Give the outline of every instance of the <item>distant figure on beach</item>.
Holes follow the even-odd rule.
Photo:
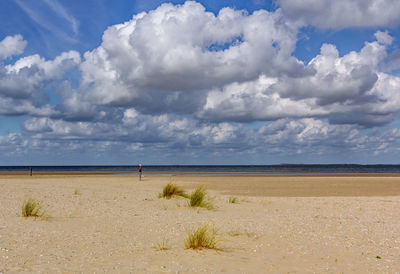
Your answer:
[[[141,181],[142,173],[142,166],[143,165],[139,164],[139,181]]]
[[[30,176],[32,176],[32,167],[30,167]]]

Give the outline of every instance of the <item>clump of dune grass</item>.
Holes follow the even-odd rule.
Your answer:
[[[163,189],[163,193],[159,193],[159,198],[171,199],[173,196],[177,196],[181,197],[188,198],[188,196],[184,190],[184,189],[172,183],[168,183]]]
[[[185,240],[185,248],[188,249],[204,249],[202,248],[211,249],[218,249],[217,244],[218,243],[217,236],[217,230],[214,228],[210,228],[209,224],[205,224],[192,231],[188,232],[187,238]]]
[[[213,209],[214,207],[212,199],[209,197],[208,196],[206,191],[203,186],[199,186],[193,191],[189,197],[189,206],[192,207],[200,207],[208,209]]]
[[[22,206],[22,216],[25,217],[39,217],[43,216],[41,203],[40,202],[36,200],[31,198],[24,202]]]
[[[235,204],[233,203],[239,203],[239,199],[236,197],[229,197],[228,202],[229,203]]]
[[[79,189],[75,189],[74,191],[74,195],[81,195],[81,191]]]

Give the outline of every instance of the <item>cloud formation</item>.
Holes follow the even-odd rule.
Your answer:
[[[236,11],[230,8],[224,8],[216,15],[206,11],[201,4],[194,2],[187,2],[183,5],[163,4],[155,10],[136,15],[128,22],[110,27],[104,32],[102,46],[84,54],[85,60],[82,64],[83,84],[93,84],[90,94],[99,104],[136,106],[145,104],[152,108],[152,101],[145,98],[155,93],[167,100],[175,100],[162,94],[168,92],[176,92],[175,97],[184,98],[180,93],[199,92],[234,82],[242,82],[256,79],[262,74],[272,76],[281,75],[300,75],[305,73],[302,63],[291,55],[296,43],[296,30],[283,21],[279,12],[273,13],[262,10],[249,15],[243,11]],[[157,106],[165,111],[172,106]]]
[[[63,153],[71,153],[77,149],[94,154],[104,151],[114,150],[122,155],[129,153],[142,153],[155,156],[164,154],[196,156],[242,155],[246,157],[262,154],[275,155],[327,155],[356,153],[364,155],[377,155],[385,153],[398,153],[399,149],[400,131],[396,129],[385,128],[379,131],[372,129],[366,129],[353,125],[333,125],[325,121],[311,118],[299,119],[281,119],[266,124],[257,129],[245,129],[241,126],[228,123],[206,124],[169,115],[153,116],[142,116],[130,108],[124,113],[123,124],[115,125],[109,123],[93,122],[86,122],[72,123],[59,120],[55,121],[47,118],[32,118],[23,124],[24,133],[32,135],[33,141],[17,144],[21,147],[32,147],[45,153],[51,153],[52,146]],[[5,147],[11,142],[21,141],[25,139],[13,135],[2,139],[2,143]]]
[[[78,31],[79,21],[69,14],[63,6],[56,0],[47,0],[31,2],[19,0],[14,0],[15,3],[36,26],[39,26],[39,30],[44,30],[45,32],[49,32],[55,37],[71,44],[75,44],[79,41],[75,38]],[[64,26],[66,22],[72,31],[73,32],[66,30]]]
[[[68,13],[68,12],[63,5],[62,5],[56,0],[43,0],[52,10],[71,24],[71,27],[75,35],[76,34],[78,33],[79,22],[75,17]]]
[[[287,117],[298,118],[316,117],[327,118],[334,123],[354,123],[366,126],[389,123],[398,112],[382,113],[380,105],[392,99],[387,91],[379,91],[383,77],[377,77],[387,57],[387,47],[391,45],[393,39],[388,32],[378,31],[374,34],[377,41],[367,42],[361,50],[340,56],[334,44],[323,44],[320,53],[306,65],[292,55],[296,44],[297,27],[286,21],[279,9],[275,12],[257,11],[252,14],[227,8],[222,9],[217,15],[207,12],[201,4],[194,2],[187,2],[183,5],[164,4],[152,11],[135,15],[130,21],[109,27],[104,34],[101,46],[84,54],[84,60],[81,64],[83,99],[98,106],[133,108],[144,114],[160,114],[165,113],[186,114],[198,119],[217,122],[228,121],[244,122],[261,121],[270,121]]]
[[[356,27],[394,27],[400,25],[400,14],[397,12],[400,8],[400,2],[395,0],[338,0],[334,1],[328,0],[276,0],[277,4],[281,7],[286,17],[289,19],[299,22],[304,25],[312,25],[321,29],[340,29]]]
[[[288,75],[281,75],[277,77],[268,77],[261,74],[258,80],[241,83],[234,83],[213,89],[208,93],[206,103],[201,111],[197,112],[197,116],[201,118],[242,122],[247,122],[264,120],[269,121],[287,117],[296,118],[314,117],[327,118],[334,123],[340,123],[359,124],[365,126],[370,126],[389,123],[399,111],[395,106],[399,104],[398,97],[393,91],[397,87],[399,77],[379,72],[379,68],[387,56],[387,47],[391,41],[391,36],[383,32],[376,32],[378,41],[366,42],[364,47],[358,52],[353,51],[341,57],[334,44],[323,44],[319,55],[315,56],[305,67],[305,70],[313,72],[299,77],[292,77]]]
[[[20,58],[12,64],[0,64],[0,107],[1,105],[0,115],[21,115],[25,114],[36,115],[49,115],[52,111],[50,106],[46,105],[49,100],[48,96],[44,91],[47,86],[63,78],[66,73],[75,68],[81,61],[80,54],[75,51],[69,51],[61,54],[52,60],[46,60],[37,54]],[[26,45],[26,41],[24,41],[20,35],[6,37],[0,44],[0,54],[2,45],[6,48],[4,56],[8,56],[22,53],[23,49]],[[8,45],[13,46],[14,51],[8,50]]]
[[[89,149],[101,151],[117,147],[137,152],[145,150],[176,151],[183,153],[226,153],[313,154],[336,153],[340,151],[359,151],[378,154],[396,149],[399,130],[388,127],[400,111],[400,77],[390,72],[399,68],[397,50],[391,52],[394,40],[389,31],[376,31],[360,50],[340,54],[335,44],[323,43],[319,51],[307,64],[294,56],[298,35],[301,30],[300,19],[305,24],[318,24],[319,13],[307,14],[328,5],[336,12],[357,7],[370,17],[375,10],[364,11],[360,1],[308,3],[313,9],[298,13],[298,18],[290,13],[300,7],[296,1],[280,0],[281,8],[271,12],[263,10],[252,13],[225,8],[216,14],[209,12],[199,3],[190,1],[182,5],[164,4],[154,10],[134,15],[132,19],[124,23],[111,26],[104,32],[101,45],[81,55],[74,51],[64,52],[52,60],[47,60],[37,54],[14,59],[11,64],[0,64],[0,115],[30,115],[21,125],[22,134],[3,136],[0,141],[4,146],[28,136],[30,146],[36,148],[56,146],[66,151]],[[4,60],[22,52],[26,43],[20,35],[5,38],[0,44],[0,56]],[[336,24],[328,18],[322,28],[362,27],[397,24],[397,17],[393,19],[388,15],[385,21],[362,26],[356,17]],[[81,77],[75,85],[66,80],[66,74],[79,68]],[[57,103],[50,104],[49,95],[57,96]],[[377,6],[390,2],[380,1]],[[379,126],[382,132],[374,131]]]

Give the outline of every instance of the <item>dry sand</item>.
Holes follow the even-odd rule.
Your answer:
[[[58,273],[62,272],[155,273],[190,273],[194,272],[213,273],[306,273],[310,272],[327,273],[353,272],[364,273],[400,273],[400,177],[388,176],[214,176],[166,176],[146,175],[143,181],[139,182],[136,176],[100,175],[8,175],[2,174],[0,180],[0,273]],[[214,199],[216,209],[212,210],[188,208],[184,199],[159,199],[158,194],[171,178],[189,191],[200,184],[206,185]],[[196,251],[184,249],[184,240],[188,231],[204,223],[210,223],[219,229],[220,250],[206,250]],[[52,216],[50,220],[21,217],[21,206],[27,198],[35,198],[41,201],[48,214]],[[234,205],[227,202],[230,196],[237,196],[240,202]],[[164,240],[168,250],[156,250]]]

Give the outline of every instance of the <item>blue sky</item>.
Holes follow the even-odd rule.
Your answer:
[[[400,26],[399,4],[392,1],[362,0],[330,1],[326,0],[180,1],[116,1],[6,0],[0,2],[0,126],[0,165],[138,164],[256,164],[303,163],[374,163],[399,164],[400,136]]]

